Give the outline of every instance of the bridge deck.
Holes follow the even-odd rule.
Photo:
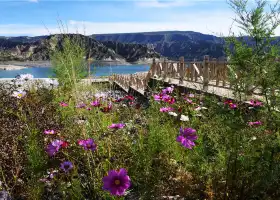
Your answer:
[[[169,84],[176,86],[179,86],[187,88],[204,92],[209,94],[213,94],[221,97],[225,97],[227,98],[234,99],[236,98],[233,92],[233,90],[228,87],[224,87],[216,86],[214,83],[214,81],[209,83],[206,90],[203,87],[203,83],[187,81],[185,80],[181,83],[179,83],[179,79],[169,78],[164,79],[164,80],[161,78],[151,78],[157,81],[162,81]],[[259,95],[255,94],[254,94],[250,97],[258,99],[262,99],[263,97]],[[245,100],[246,99],[245,95],[244,97],[241,97]]]

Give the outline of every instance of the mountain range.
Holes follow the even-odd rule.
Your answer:
[[[182,55],[187,60],[202,59],[205,54],[215,58],[220,58],[225,56],[224,47],[225,42],[223,38],[191,31],[164,31],[162,32],[128,33],[108,34],[97,34],[88,36],[78,35],[86,44],[87,56],[97,60],[116,60],[126,62],[135,62],[149,60],[152,58],[157,58],[164,57],[173,60],[178,60]],[[0,37],[0,60],[49,60],[49,54],[48,49],[54,46],[53,42],[55,37],[59,42],[63,37],[59,34],[55,35],[31,37],[22,36],[20,37]],[[72,37],[72,34],[67,34]]]
[[[100,42],[96,40],[91,37],[86,36],[77,34],[58,34],[54,35],[47,36],[27,37],[23,36],[19,37],[0,37],[0,61],[44,61],[50,59],[50,52],[56,48],[63,48],[62,42],[66,36],[72,40],[76,40],[80,42],[84,46],[87,58],[91,58],[97,61],[116,61],[122,64],[129,62],[131,63],[136,62],[141,62],[150,61],[154,58],[161,58],[160,54],[151,48],[144,44],[130,44],[110,42]]]
[[[115,42],[135,44],[143,44],[147,45],[152,48],[163,56],[172,59],[177,59],[182,56],[187,60],[200,59],[205,55],[210,55],[208,56],[217,58],[225,56],[224,49],[224,38],[213,36],[215,35],[208,35],[196,32],[190,31],[164,31],[162,32],[131,33],[111,34],[98,34],[90,36],[97,40],[103,42],[111,41]]]

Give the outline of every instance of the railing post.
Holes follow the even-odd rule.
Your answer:
[[[194,66],[192,66],[192,74],[191,81],[193,81],[193,78],[196,83],[197,81],[198,74]],[[193,61],[196,66],[197,59],[193,59],[195,60]]]
[[[228,71],[227,73],[228,68],[227,70],[227,66],[225,63],[223,66],[223,87],[227,86],[226,85],[227,77]]]
[[[134,75],[130,74],[129,81],[129,86],[132,86],[133,84],[132,76]]]
[[[163,67],[163,79],[164,81],[167,76],[167,65],[166,58],[164,58]]]
[[[180,62],[179,77],[179,84],[183,84],[184,76],[185,78],[185,68],[184,57],[180,57]]]
[[[151,66],[152,77],[154,77],[156,74],[156,62],[155,58],[153,58],[153,62]]]
[[[204,55],[203,68],[203,90],[208,90],[209,78],[209,57],[207,54],[205,57]]]

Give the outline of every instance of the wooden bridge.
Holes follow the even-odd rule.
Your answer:
[[[199,61],[195,60],[191,62],[185,62],[182,56],[178,62],[165,61],[161,62],[157,62],[153,61],[149,71],[145,73],[139,73],[127,75],[113,75],[109,77],[109,81],[116,84],[120,87],[127,92],[129,92],[129,90],[133,90],[145,95],[149,88],[148,84],[151,80],[160,81],[173,85],[201,91],[208,93],[213,94],[224,97],[231,98],[235,97],[232,90],[228,80],[228,71],[229,69],[227,61],[220,61],[214,58],[210,60],[209,56],[204,56],[203,61]],[[260,96],[256,95],[252,95],[253,98],[260,98]]]

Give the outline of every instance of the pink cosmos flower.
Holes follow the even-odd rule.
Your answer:
[[[251,99],[249,103],[251,106],[255,107],[259,107],[263,106],[263,103],[262,102],[257,100],[253,100]]]
[[[171,97],[168,99],[163,100],[165,101],[165,102],[170,104],[171,105],[175,103],[176,102],[175,98]]]
[[[90,138],[86,140],[80,140],[79,139],[78,144],[84,148],[85,150],[89,150],[94,151],[96,150],[97,146],[94,141],[94,140]]]
[[[121,129],[125,127],[125,124],[119,123],[117,124],[113,124],[108,127],[108,128],[115,129]]]
[[[183,99],[186,100],[189,104],[193,104],[193,101],[190,99],[186,97]]]
[[[67,107],[68,105],[68,104],[64,102],[60,102],[60,106],[63,107]]]
[[[233,109],[237,108],[237,104],[232,104],[234,103],[230,104],[229,103],[229,107],[232,109]]]
[[[162,97],[159,95],[153,95],[155,101],[161,101]]]
[[[55,134],[55,131],[53,130],[46,130],[45,129],[44,134],[51,135]]]
[[[171,97],[169,95],[165,94],[164,93],[161,97],[162,101],[166,102],[170,100]]]
[[[232,100],[230,99],[226,100],[224,103],[224,105],[228,105],[230,109],[234,109],[237,108],[237,104],[234,104]]]
[[[107,106],[101,108],[101,111],[105,113],[107,113],[111,111],[112,109],[112,104],[110,101]]]
[[[90,102],[90,105],[94,107],[100,107],[101,104],[99,100],[95,100],[95,101]]]
[[[254,122],[248,122],[248,125],[250,126],[254,126],[257,125],[255,126],[262,125],[262,122],[260,121],[256,121]]]
[[[131,101],[135,100],[133,99],[135,98],[131,95],[127,95],[123,98]]]
[[[161,109],[160,107],[160,112],[169,112],[175,110],[171,107],[162,107]]]

